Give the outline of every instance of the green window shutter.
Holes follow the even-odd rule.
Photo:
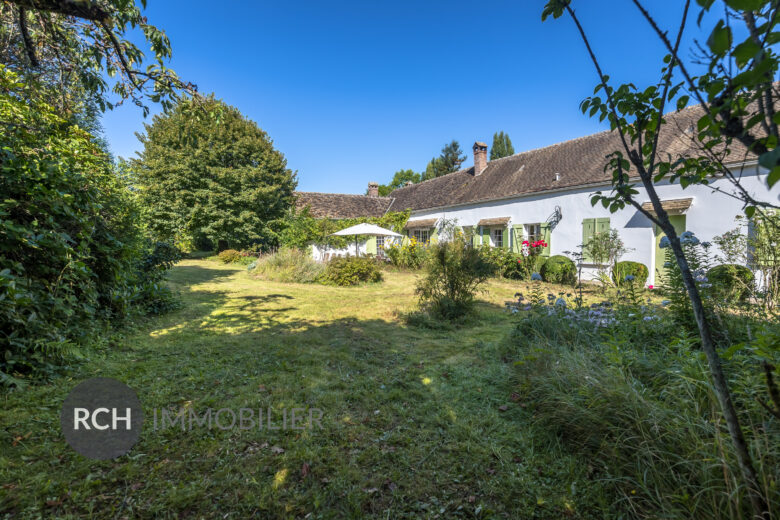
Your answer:
[[[502,241],[503,239],[503,248],[508,249],[510,248],[509,234],[509,230],[508,228],[504,228],[502,232],[503,234]]]
[[[539,226],[541,227],[542,238],[547,245],[544,249],[542,253],[543,256],[550,256],[551,235],[551,231],[549,223],[543,223]]]
[[[586,246],[591,239],[595,231],[596,225],[596,219],[591,218],[587,219],[583,219],[582,226],[582,235],[583,257],[583,263],[592,263],[593,260],[591,256],[587,253]]]
[[[479,245],[479,235],[477,226],[473,226],[471,230],[472,242],[473,247],[478,247]]]
[[[377,255],[377,241],[375,236],[369,236],[366,242],[366,252],[369,254]]]
[[[596,221],[596,225],[595,232],[598,233],[608,232],[610,229],[610,220],[609,216],[604,218],[599,218],[595,219]]]
[[[512,251],[515,253],[521,253],[522,249],[522,243],[524,239],[524,226],[521,224],[517,225],[512,225]]]
[[[438,228],[434,226],[429,232],[429,243],[436,243],[438,240]]]
[[[488,245],[490,244],[490,240],[489,236],[490,232],[489,228],[483,226],[482,231],[482,245]]]

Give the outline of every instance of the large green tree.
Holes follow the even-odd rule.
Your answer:
[[[493,142],[490,153],[490,160],[493,160],[509,156],[514,155],[515,151],[511,141],[508,135],[502,131],[501,131],[494,134],[493,138]]]
[[[397,170],[389,184],[383,184],[379,185],[379,196],[388,196],[393,191],[404,186],[409,182],[416,183],[420,182],[421,178],[421,174],[408,169]]]
[[[441,153],[438,157],[434,157],[428,164],[422,178],[424,180],[430,179],[448,174],[459,170],[466,158],[457,140],[453,140],[443,147]]]
[[[297,176],[287,167],[285,157],[274,148],[270,137],[252,121],[247,119],[235,108],[227,105],[212,96],[198,103],[206,108],[205,113],[219,114],[217,120],[200,116],[201,111],[190,110],[191,99],[183,100],[167,114],[154,116],[152,124],[145,125],[145,134],[138,136],[144,148],[133,164],[149,232],[157,240],[173,240],[186,247],[207,241],[220,249],[272,244],[277,238],[269,223],[282,217],[292,204]]]

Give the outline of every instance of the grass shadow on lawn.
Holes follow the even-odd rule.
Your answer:
[[[524,424],[531,415],[509,397],[515,386],[512,365],[501,360],[502,343],[512,324],[497,304],[480,304],[480,319],[472,326],[446,332],[408,328],[393,320],[361,317],[365,309],[349,309],[351,295],[365,295],[372,288],[351,289],[248,282],[240,269],[179,265],[170,278],[186,302],[185,308],[156,320],[146,332],[129,337],[128,348],[89,363],[71,379],[5,397],[0,481],[14,487],[4,489],[0,510],[24,516],[47,515],[117,517],[223,517],[269,517],[362,518],[475,517],[489,510],[502,517],[559,518],[570,501],[586,510],[600,495],[591,491],[581,463],[542,443]],[[115,377],[136,388],[148,418],[140,443],[127,455],[109,462],[88,461],[65,446],[57,418],[62,399],[78,381],[97,375]],[[323,411],[322,430],[285,430],[153,429],[153,410],[165,408],[203,413],[207,408],[271,409],[275,422],[280,421],[283,408],[316,408]],[[334,307],[332,313],[315,311],[324,304]],[[30,432],[20,443],[13,440]]]

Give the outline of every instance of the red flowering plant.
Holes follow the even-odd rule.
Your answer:
[[[529,280],[533,272],[539,271],[539,257],[543,254],[544,250],[548,245],[544,240],[539,240],[531,242],[524,240],[521,245],[521,253],[517,259],[517,268],[520,274],[521,279]]]

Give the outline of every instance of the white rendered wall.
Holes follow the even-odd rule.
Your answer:
[[[553,213],[556,206],[561,208],[562,218],[550,235],[550,255],[577,250],[582,241],[582,220],[588,218],[610,217],[610,227],[617,229],[627,248],[632,249],[621,259],[641,262],[651,270],[648,284],[655,284],[655,243],[652,223],[634,208],[629,206],[613,214],[599,204],[595,207],[590,204],[591,195],[600,190],[606,194],[611,190],[607,185],[597,188],[577,189],[539,194],[504,200],[432,210],[414,211],[409,220],[433,218],[455,219],[458,226],[475,226],[481,219],[499,217],[510,217],[509,226],[521,224],[544,223]],[[682,189],[680,185],[666,183],[655,186],[662,200],[685,198],[694,198],[691,206],[686,212],[686,230],[693,231],[701,241],[710,241],[716,236],[736,227],[735,217],[744,213],[740,201],[727,195],[713,192],[711,188],[697,185]],[[752,194],[760,199],[776,203],[780,198],[780,182],[771,192],[767,191],[765,170],[758,176],[756,167],[750,166],[742,171],[742,185]],[[733,186],[726,179],[718,179],[710,184],[731,194],[734,190]],[[641,203],[649,200],[644,189],[637,185],[639,192],[635,199]],[[587,279],[594,275],[595,269],[583,270],[583,277]]]

